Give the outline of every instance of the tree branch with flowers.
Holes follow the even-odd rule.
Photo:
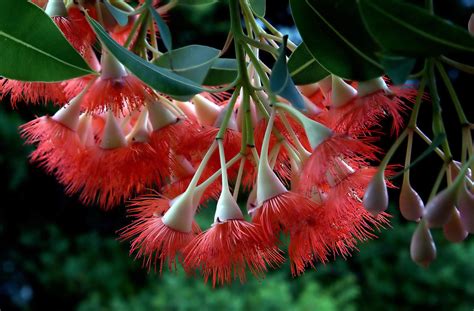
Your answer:
[[[53,116],[41,116],[21,126],[20,131],[26,142],[37,146],[30,160],[55,177],[69,195],[77,195],[81,203],[110,209],[126,203],[132,222],[119,232],[121,240],[130,242],[130,252],[150,270],[174,270],[179,263],[190,275],[197,271],[215,286],[246,279],[247,271],[259,278],[289,259],[293,277],[337,256],[348,257],[358,248],[359,243],[375,237],[377,231],[390,225],[388,187],[400,188],[399,209],[404,218],[418,223],[410,248],[412,260],[425,267],[436,258],[436,247],[430,231],[441,227],[447,240],[458,243],[474,232],[473,125],[447,74],[446,66],[473,74],[473,66],[459,61],[459,56],[474,55],[473,17],[466,30],[435,15],[432,0],[420,5],[398,0],[290,0],[292,16],[303,41],[298,47],[265,18],[266,0],[228,0],[230,30],[223,50],[201,45],[174,48],[172,33],[163,16],[177,5],[213,5],[214,0],[173,0],[163,4],[158,1],[89,0],[7,1],[0,12],[0,97],[9,99],[12,105],[53,103],[59,108]],[[433,188],[428,198],[421,198],[409,178],[417,163],[434,151],[443,161],[438,175],[428,179]],[[462,143],[461,152],[452,152],[442,108],[452,104],[457,114]],[[203,231],[194,218],[211,200],[216,202],[215,217]],[[397,138],[387,152],[376,144],[386,134]],[[419,155],[412,154],[414,138],[427,142],[427,150]],[[390,160],[406,146],[404,168]],[[439,98],[438,87],[446,88],[450,98]],[[430,106],[431,115],[419,113],[422,105]],[[431,123],[431,129],[419,126],[420,118]],[[236,203],[245,196],[246,207]],[[390,122],[389,129],[381,125],[384,119]]]

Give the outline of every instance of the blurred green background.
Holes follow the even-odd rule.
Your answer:
[[[141,269],[141,263],[128,256],[128,244],[117,242],[115,232],[128,223],[124,207],[119,207],[108,213],[94,207],[83,207],[73,198],[64,197],[63,190],[55,180],[27,161],[31,147],[25,146],[19,137],[17,127],[35,116],[54,111],[51,107],[29,107],[21,104],[18,110],[12,110],[7,99],[0,105],[0,206],[0,310],[9,310],[264,310],[440,310],[474,310],[474,241],[471,236],[462,244],[449,244],[438,229],[434,234],[438,249],[438,258],[427,270],[416,266],[409,258],[409,242],[415,226],[402,220],[394,204],[389,210],[393,215],[392,227],[380,232],[378,239],[360,244],[359,251],[346,260],[338,258],[333,262],[323,265],[299,278],[292,278],[287,265],[276,271],[271,271],[264,280],[256,281],[250,276],[248,282],[242,285],[237,282],[227,287],[214,289],[199,278],[186,277],[182,271],[175,273],[166,272],[161,276]],[[219,4],[197,10],[177,8],[168,17],[177,46],[195,42],[220,47],[224,44],[227,28],[225,4]],[[437,13],[465,27],[474,6],[474,1],[451,1],[435,1]],[[289,33],[297,40],[291,21],[286,1],[268,0],[268,18],[284,32]],[[433,156],[416,168],[413,183],[425,199],[436,173],[431,167],[440,165],[440,161]],[[471,78],[452,69],[450,74],[463,102],[473,102]],[[452,133],[455,150],[458,143],[457,128],[448,123],[448,132]],[[208,222],[213,211],[209,208],[201,218]],[[452,117],[449,107],[445,112],[446,120]],[[447,97],[441,88],[442,99]]]

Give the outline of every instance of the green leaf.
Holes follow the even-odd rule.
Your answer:
[[[378,77],[383,74],[383,68],[378,62],[375,52],[380,49],[365,28],[355,0],[290,0],[294,20],[303,40],[312,56],[325,68],[332,73],[342,78],[362,81]]]
[[[66,80],[86,75],[93,73],[85,61],[68,42],[53,21],[37,6],[24,0],[18,1],[2,1],[0,12],[0,75],[10,79],[26,81],[34,81],[53,82]]]
[[[264,17],[265,16],[266,8],[266,0],[249,0],[252,11],[258,16],[260,17]]]
[[[443,54],[454,52],[474,52],[474,39],[467,30],[439,17],[432,15],[426,10],[415,5],[392,0],[359,0],[359,7],[368,30],[381,46],[387,51],[405,56],[437,56]]]
[[[237,79],[238,73],[237,63],[236,59],[219,58],[215,60],[210,69],[203,83],[205,85],[212,86],[216,86],[220,85],[229,84],[233,82]]]
[[[200,45],[192,45],[183,47],[164,54],[153,62],[158,66],[172,70],[176,74],[191,80],[199,84],[203,83],[214,61],[218,58],[220,51],[214,48]]]
[[[110,0],[105,0],[104,3],[108,10],[109,11],[120,26],[124,26],[127,25],[128,21],[128,17],[127,13],[119,9],[110,3]]]
[[[152,15],[156,22],[159,29],[161,38],[167,50],[170,51],[172,50],[172,38],[170,30],[167,24],[162,18],[160,14],[150,5],[149,4],[149,9]]]
[[[317,82],[321,80],[330,74],[326,69],[319,64],[316,60],[309,52],[306,47],[304,43],[301,43],[298,47],[291,55],[288,61],[288,67],[290,74],[294,81],[297,85],[301,85],[313,83]]]
[[[197,6],[202,5],[206,5],[213,4],[218,2],[218,0],[178,0],[178,2],[180,5]]]
[[[278,95],[286,99],[294,106],[299,109],[304,109],[305,105],[304,101],[300,92],[296,88],[292,79],[289,73],[287,65],[285,52],[287,41],[287,36],[285,36],[283,43],[279,50],[279,55],[272,69],[272,72],[270,78],[270,87],[273,93]]]
[[[404,84],[408,77],[412,71],[416,63],[416,59],[399,56],[390,55],[382,54],[380,60],[381,58],[381,63],[385,70],[387,74],[391,79],[395,85],[399,85]]]
[[[148,62],[119,45],[116,41],[111,38],[98,22],[87,16],[89,22],[105,47],[129,70],[136,76],[151,87],[158,91],[169,95],[179,100],[186,100],[198,93],[202,92],[202,87],[198,84],[188,79],[182,77],[169,70],[156,66]]]

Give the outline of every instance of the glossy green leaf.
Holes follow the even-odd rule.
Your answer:
[[[170,51],[172,50],[172,38],[170,30],[167,24],[163,19],[159,13],[150,5],[149,4],[149,9],[153,17],[156,22],[159,29],[161,38],[167,50]]]
[[[279,50],[279,55],[272,69],[272,72],[270,78],[270,85],[271,91],[275,94],[280,96],[286,99],[294,106],[299,109],[304,109],[305,105],[301,93],[297,89],[292,79],[288,70],[285,52],[287,40],[287,38],[285,35],[284,40],[282,45]]]
[[[238,74],[238,70],[237,63],[236,59],[219,58],[215,60],[210,69],[203,83],[205,85],[212,86],[216,86],[220,85],[229,84],[233,82],[237,79]]]
[[[381,59],[381,63],[384,68],[386,73],[391,79],[395,85],[399,85],[404,84],[408,77],[411,73],[416,63],[416,59],[399,56],[396,56],[383,54],[380,58]]]
[[[393,0],[359,0],[359,6],[368,30],[382,47],[389,52],[406,56],[436,56],[442,54],[454,52],[474,52],[474,38],[467,30],[455,25],[448,21],[436,16],[432,15],[426,10],[418,6]]]
[[[0,12],[0,75],[11,79],[27,81],[39,81],[50,82],[61,81],[86,75],[93,73],[85,61],[68,42],[55,24],[38,6],[23,0],[2,1]]]
[[[154,63],[158,66],[172,70],[175,73],[199,84],[202,84],[215,60],[218,58],[220,51],[214,48],[200,45],[192,45],[173,50],[160,56]]]
[[[90,24],[91,24],[99,38],[105,47],[129,70],[136,76],[151,87],[158,91],[169,95],[180,100],[185,100],[202,91],[202,87],[198,84],[190,80],[178,75],[170,70],[159,67],[150,63],[134,54],[123,47],[110,37],[100,24],[91,18],[87,17]]]
[[[360,80],[366,80],[378,77],[383,74],[383,69],[374,53],[380,49],[365,28],[355,0],[290,0],[294,20],[303,40],[312,56],[325,68],[332,73],[345,79]]]
[[[252,10],[256,15],[260,17],[264,17],[266,12],[266,0],[249,0],[250,5]]]
[[[119,9],[110,3],[110,0],[104,0],[104,3],[108,10],[120,26],[124,26],[127,25],[128,21],[128,17],[127,13]]]
[[[206,5],[213,4],[218,2],[218,0],[178,0],[178,4],[184,5],[195,6],[202,5]]]
[[[313,83],[317,82],[321,80],[330,74],[326,69],[319,64],[316,60],[309,52],[306,47],[304,43],[301,43],[298,47],[291,55],[288,61],[288,68],[291,76],[293,80],[297,85],[301,85]]]

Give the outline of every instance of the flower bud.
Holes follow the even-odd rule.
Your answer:
[[[426,268],[436,257],[436,246],[431,235],[430,231],[423,221],[418,224],[418,225],[411,239],[410,252],[412,260],[419,265]]]
[[[468,30],[473,36],[474,34],[474,14],[471,14],[471,16],[468,23]]]
[[[408,220],[413,221],[418,221],[422,217],[423,213],[424,205],[423,201],[419,195],[411,186],[409,180],[403,182],[399,200],[399,205],[400,211],[403,217]]]
[[[465,183],[461,188],[458,195],[457,205],[460,215],[461,222],[463,226],[469,233],[474,234],[474,195],[468,188]]]
[[[430,228],[437,227],[441,227],[446,224],[451,216],[451,211],[454,206],[456,202],[457,196],[457,188],[453,186],[450,186],[439,193],[431,200],[428,203],[424,211],[424,218]]]
[[[458,161],[452,161],[452,162],[449,166],[449,167],[451,174],[452,181],[454,181],[457,177],[460,171],[460,167],[462,166],[462,163]],[[472,174],[471,169],[468,168],[466,174],[469,178],[472,178]]]
[[[363,204],[365,208],[372,216],[376,216],[380,213],[384,211],[388,208],[388,193],[383,171],[379,172],[380,173],[375,174],[372,180],[368,186],[363,198]]]
[[[453,243],[457,243],[462,241],[467,237],[468,233],[464,228],[461,222],[460,215],[456,208],[453,207],[449,221],[443,226],[443,233],[447,240]]]

